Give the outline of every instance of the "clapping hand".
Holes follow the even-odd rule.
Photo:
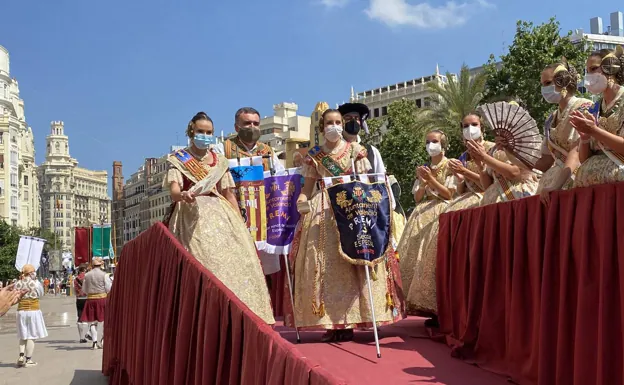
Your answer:
[[[3,316],[12,306],[16,304],[27,291],[19,291],[14,289],[14,285],[10,285],[0,290],[0,316]]]
[[[466,169],[460,161],[456,159],[451,159],[449,162],[449,167],[454,174],[455,175],[459,177],[463,177],[463,173],[464,175]]]
[[[429,167],[425,166],[422,166],[418,167],[417,172],[419,179],[426,183],[430,181],[433,178],[432,173]]]
[[[482,162],[487,153],[484,146],[482,144],[475,141],[471,139],[471,140],[466,141],[466,145],[471,156],[475,161]]]
[[[596,123],[595,119],[591,114],[582,112],[577,110],[572,113],[570,119],[570,123],[577,131],[583,140],[587,140],[591,137],[593,133],[599,129]]]

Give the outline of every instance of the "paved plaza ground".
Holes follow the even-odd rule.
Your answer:
[[[49,335],[46,339],[39,340],[36,344],[33,360],[39,364],[35,367],[17,369],[15,365],[18,357],[18,343],[15,327],[16,306],[0,320],[0,385],[36,385],[40,384],[51,385],[104,385],[108,382],[106,377],[101,374],[102,350],[92,351],[90,343],[86,344],[78,344],[78,334],[76,326],[76,318],[75,297],[63,297],[47,296],[40,302]]]

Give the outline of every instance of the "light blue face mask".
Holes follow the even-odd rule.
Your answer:
[[[202,149],[206,149],[215,144],[216,143],[216,139],[217,138],[212,135],[204,134],[195,134],[193,138],[193,142],[197,148]]]
[[[544,99],[549,103],[556,104],[560,102],[562,98],[562,97],[561,93],[556,91],[555,86],[556,85],[552,85],[548,86],[544,86],[541,88],[541,92]]]

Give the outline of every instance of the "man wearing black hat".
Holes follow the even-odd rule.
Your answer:
[[[366,120],[370,115],[370,110],[365,104],[359,103],[347,103],[339,106],[338,110],[342,115],[345,122],[343,133],[344,139],[348,142],[360,142],[359,132],[363,127],[366,134],[369,133]],[[386,169],[380,153],[378,149],[370,144],[364,145],[368,154],[368,159],[372,166],[373,173],[386,175]],[[394,199],[393,209],[398,213],[405,217],[405,214],[399,202],[400,192],[400,187],[395,178],[391,175],[391,189]]]

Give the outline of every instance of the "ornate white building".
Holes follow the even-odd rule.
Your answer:
[[[24,111],[24,101],[20,98],[18,82],[10,77],[10,62],[9,53],[4,47],[0,46],[0,219],[10,224],[25,228],[40,227],[40,202],[35,161],[34,136],[32,130],[26,123]]]
[[[111,200],[108,194],[106,171],[93,171],[78,167],[78,161],[70,156],[68,136],[64,134],[64,122],[55,121],[51,123],[50,133],[46,138],[46,161],[38,167],[38,173],[40,185],[42,227],[56,233],[58,246],[64,250],[73,250],[74,227],[86,227],[94,224],[109,223],[111,219]]]

